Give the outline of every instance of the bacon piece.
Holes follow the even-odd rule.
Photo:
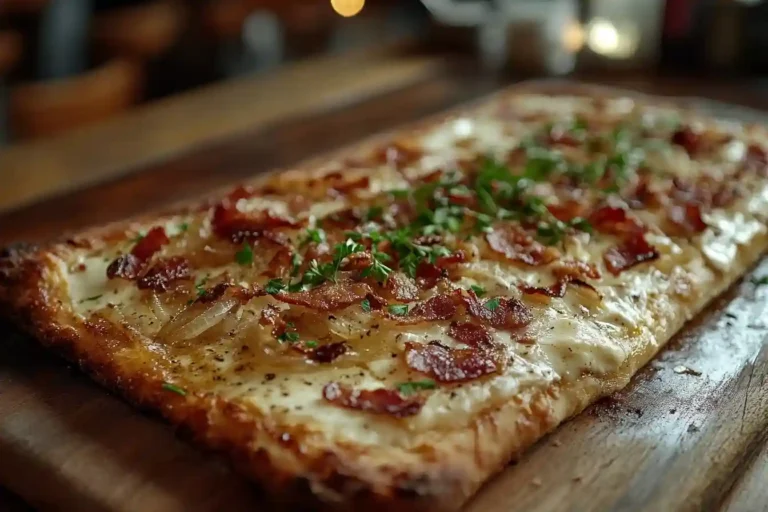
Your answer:
[[[109,279],[118,278],[122,278],[132,280],[137,278],[140,274],[144,266],[144,263],[131,253],[128,253],[120,256],[107,267],[107,276]]]
[[[326,401],[345,408],[354,409],[377,414],[384,414],[399,418],[409,417],[419,413],[426,400],[420,396],[404,397],[394,390],[387,389],[365,390],[353,390],[347,386],[336,382],[332,382],[325,385],[323,389],[323,397]]]
[[[594,265],[581,261],[570,260],[559,262],[551,268],[553,273],[557,278],[586,279],[598,279],[602,276],[599,271]]]
[[[492,336],[486,327],[469,322],[452,322],[449,329],[449,335],[453,338],[462,343],[472,347],[489,349],[493,347]]]
[[[439,280],[442,278],[447,277],[447,269],[442,269],[436,265],[425,261],[420,263],[417,267],[416,272],[416,280],[419,287],[426,290],[434,288]]]
[[[271,211],[241,212],[236,208],[235,203],[225,200],[214,208],[212,223],[213,229],[217,236],[228,239],[237,244],[241,243],[245,240],[252,240],[262,237],[280,244],[280,238],[270,232],[284,228],[292,228],[299,227],[302,223],[274,215]]]
[[[628,199],[628,202],[631,208],[635,209],[654,208],[659,207],[662,203],[662,199],[659,193],[651,189],[649,175],[642,175],[638,184]]]
[[[154,254],[160,250],[169,240],[163,227],[158,226],[153,228],[135,244],[130,253],[122,255],[112,262],[107,269],[107,276],[111,279],[117,277],[132,280],[138,277]]]
[[[342,230],[350,230],[356,227],[363,221],[364,217],[362,213],[359,209],[351,208],[332,213],[323,219],[323,226],[327,229],[331,227]]]
[[[157,292],[166,292],[172,282],[179,280],[187,279],[191,276],[188,259],[178,256],[159,261],[148,270],[145,275],[138,280],[138,288],[143,289],[151,289]]]
[[[169,243],[169,239],[166,234],[164,228],[159,226],[153,228],[140,240],[136,244],[130,253],[142,261],[147,261],[166,244]]]
[[[458,309],[457,301],[454,295],[435,295],[411,310],[405,318],[399,317],[400,323],[402,325],[451,319],[457,313]]]
[[[405,360],[409,368],[428,375],[440,382],[448,383],[463,382],[476,379],[482,376],[499,372],[503,366],[498,351],[487,351],[474,348],[462,349],[455,349],[444,346],[435,340],[427,344],[406,343],[405,352]]]
[[[768,172],[768,153],[760,146],[756,144],[750,144],[747,149],[744,159],[744,167],[749,171],[765,177]]]
[[[430,289],[434,287],[441,278],[448,277],[448,273],[451,267],[455,265],[466,261],[466,255],[463,251],[459,250],[447,256],[437,258],[434,264],[426,261],[421,262],[417,267],[416,272],[417,283],[423,289]]]
[[[330,177],[331,184],[328,190],[334,192],[334,195],[345,195],[352,191],[359,189],[367,189],[370,185],[370,176],[361,176],[352,180],[347,180],[342,173],[336,172],[337,173],[332,173],[323,178],[328,181]]]
[[[690,127],[685,126],[674,132],[671,138],[671,142],[676,145],[683,147],[690,156],[694,156],[700,147],[701,135],[695,132]]]
[[[346,353],[349,347],[344,341],[323,345],[312,350],[309,354],[309,358],[315,362],[324,363],[329,363]]]
[[[516,329],[529,324],[533,319],[531,311],[520,301],[514,298],[499,297],[489,300],[484,303],[480,302],[476,294],[471,290],[465,295],[461,293],[461,297],[470,315],[494,327],[505,329]],[[488,306],[489,302],[498,300],[498,304],[492,311]]]
[[[637,231],[642,231],[643,227],[638,221],[628,216],[626,209],[610,206],[601,206],[590,214],[589,221],[594,229],[602,233],[620,236]]]
[[[554,217],[563,222],[567,222],[577,217],[583,217],[586,212],[586,205],[582,202],[570,199],[557,204],[551,204],[546,207]]]
[[[461,194],[453,192],[449,192],[447,195],[448,200],[451,204],[473,208],[477,205],[477,199],[475,195],[471,193],[465,193]]]
[[[273,278],[278,278],[286,276],[291,272],[293,252],[291,249],[285,247],[281,247],[270,260],[268,264],[267,269],[263,274]]]
[[[390,296],[401,302],[411,302],[418,299],[419,291],[415,281],[401,272],[397,272],[390,274],[385,284],[386,289]]]
[[[510,260],[517,261],[533,266],[537,266],[549,263],[557,258],[559,254],[557,250],[553,248],[545,246],[535,240],[523,230],[513,225],[509,225],[501,227],[497,227],[485,235],[486,240],[490,248]]]
[[[652,261],[659,258],[659,254],[657,250],[646,241],[643,233],[638,231],[625,238],[621,244],[615,247],[608,249],[604,255],[604,260],[609,271],[614,275],[618,275],[623,271],[643,262]]]
[[[701,205],[694,203],[687,203],[680,205],[672,205],[668,211],[668,217],[674,228],[675,234],[682,235],[691,235],[703,232],[708,227],[702,218]]]
[[[347,282],[345,283],[327,283],[307,291],[292,293],[281,292],[273,296],[279,301],[290,304],[297,305],[324,312],[329,312],[341,310],[353,304],[359,304],[363,299],[367,298],[381,304],[386,304],[385,300],[375,295],[372,289],[368,284],[362,283]]]

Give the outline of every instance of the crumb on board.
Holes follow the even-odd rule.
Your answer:
[[[554,440],[552,443],[553,446],[558,447],[562,446],[562,442],[559,440]]]
[[[531,480],[531,484],[536,487],[541,487],[542,485],[542,480],[538,477],[536,477]]]
[[[677,374],[682,374],[689,375],[698,376],[702,375],[702,372],[688,367],[683,365],[678,365],[673,368],[673,371]]]

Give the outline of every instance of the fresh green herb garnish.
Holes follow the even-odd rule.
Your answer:
[[[293,252],[291,259],[291,277],[295,277],[299,274],[301,265],[303,262],[303,257],[297,252]]]
[[[491,311],[495,311],[500,305],[500,300],[498,297],[490,299],[484,304],[486,308]]]
[[[396,385],[396,387],[400,394],[407,396],[415,393],[422,390],[429,390],[436,389],[437,385],[434,381],[430,380],[424,380],[420,381],[415,381],[400,383]]]
[[[178,227],[179,232],[184,232],[188,231],[189,227],[189,224],[185,222],[181,224]]]
[[[388,309],[390,313],[396,316],[403,316],[407,315],[408,311],[408,305],[404,304],[397,304],[393,305],[389,305]]]
[[[237,263],[244,266],[252,264],[254,259],[254,254],[252,248],[246,243],[244,243],[241,249],[236,253],[235,258]]]
[[[369,299],[364,299],[361,303],[361,308],[365,313],[371,312],[371,305]]]
[[[470,287],[473,292],[479,297],[481,297],[486,294],[486,289],[483,287],[479,285],[471,285]]]
[[[278,336],[278,340],[281,342],[286,342],[293,343],[299,340],[300,336],[297,332],[293,331],[286,331]]]
[[[305,346],[309,348],[316,348],[318,344],[317,341],[307,341],[306,343],[305,341]]]
[[[187,392],[182,388],[178,386],[168,382],[163,382],[162,387],[162,389],[175,393],[182,396],[186,396]]]
[[[369,208],[365,216],[365,221],[371,221],[380,218],[384,212],[384,208],[381,206],[374,206]]]
[[[753,285],[758,286],[768,285],[768,275],[767,275],[757,278],[753,278],[751,281]]]
[[[301,243],[300,246],[305,246],[311,243],[320,244],[326,242],[326,234],[324,230],[318,228],[316,229],[307,229],[307,235]]]
[[[265,288],[266,293],[273,295],[277,294],[285,290],[286,286],[281,279],[272,279],[268,281],[268,282]]]

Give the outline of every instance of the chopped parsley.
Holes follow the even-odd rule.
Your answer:
[[[500,305],[500,299],[497,297],[490,299],[485,303],[485,307],[489,310],[491,311],[495,311]]]
[[[305,341],[305,346],[309,348],[316,348],[318,344],[317,341],[307,341],[306,343]]]
[[[326,232],[322,229],[318,228],[316,229],[308,229],[306,236],[301,243],[301,246],[305,246],[310,243],[321,244],[326,242]]]
[[[369,299],[364,299],[361,303],[361,308],[365,313],[371,312],[371,305]]]
[[[186,222],[183,223],[178,226],[179,233],[180,232],[182,233],[188,231],[189,227],[189,224]]]
[[[486,294],[486,289],[483,287],[479,285],[471,285],[470,287],[473,292],[479,297],[481,297]]]
[[[408,311],[408,305],[404,304],[397,304],[393,305],[389,305],[388,309],[390,313],[396,316],[403,316],[407,315]]]
[[[252,249],[248,243],[244,243],[241,249],[236,253],[235,258],[237,263],[243,266],[247,266],[252,264],[254,259],[254,254]]]
[[[381,217],[385,209],[381,206],[374,206],[369,208],[365,216],[365,221],[372,221],[377,219]]]
[[[182,388],[178,386],[168,382],[163,382],[162,387],[162,389],[175,393],[182,396],[186,396],[187,392]]]
[[[273,295],[277,294],[281,292],[286,289],[286,286],[281,279],[272,279],[268,281],[268,282],[265,288],[266,293]]]
[[[300,336],[297,332],[287,331],[278,336],[278,340],[281,342],[285,342],[294,343],[299,340]]]
[[[757,278],[753,278],[751,281],[753,285],[758,286],[768,285],[768,275],[767,275]]]
[[[407,396],[423,390],[429,390],[436,389],[437,385],[434,381],[430,380],[422,380],[420,381],[413,381],[401,383],[397,384],[396,387],[400,394]]]

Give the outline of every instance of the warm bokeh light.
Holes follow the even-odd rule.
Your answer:
[[[639,30],[635,23],[629,22],[616,24],[606,19],[597,17],[590,22],[587,29],[586,42],[590,49],[596,53],[609,58],[618,59],[626,59],[634,55],[638,48],[640,37]]]
[[[363,8],[366,0],[331,0],[331,5],[336,13],[344,17],[351,17],[357,15]]]
[[[562,33],[562,45],[569,53],[575,53],[581,50],[585,41],[585,36],[583,26],[576,20],[570,20],[566,25]]]

